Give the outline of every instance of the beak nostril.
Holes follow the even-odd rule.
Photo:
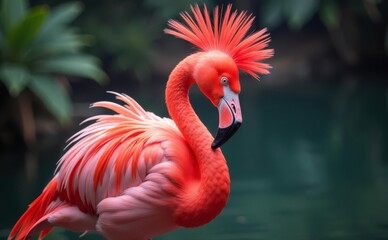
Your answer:
[[[233,102],[231,105],[231,106],[234,113],[238,112],[236,110],[236,108]]]

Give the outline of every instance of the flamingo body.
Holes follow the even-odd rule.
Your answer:
[[[256,78],[258,73],[268,73],[269,65],[258,61],[271,57],[272,50],[264,49],[270,40],[264,30],[245,37],[254,18],[243,13],[231,12],[231,5],[227,7],[223,19],[219,18],[218,8],[215,8],[213,25],[205,6],[204,13],[197,5],[192,8],[194,19],[187,13],[181,14],[187,26],[172,20],[169,23],[170,28],[164,32],[189,41],[203,50],[188,56],[177,65],[170,75],[166,88],[166,103],[171,119],[161,118],[150,112],[146,112],[136,101],[124,94],[113,93],[124,105],[108,102],[97,102],[91,106],[110,109],[114,114],[96,116],[85,120],[92,123],[70,138],[68,150],[59,161],[55,175],[40,195],[31,204],[12,229],[8,239],[26,239],[39,232],[41,240],[55,227],[61,227],[78,232],[96,231],[110,240],[145,240],[181,227],[196,227],[206,224],[216,217],[226,205],[230,191],[230,179],[226,161],[219,147],[231,137],[241,125],[242,119],[238,96],[240,92],[239,69],[244,71]],[[219,110],[219,129],[215,138],[210,133],[195,113],[188,98],[189,88],[196,83],[202,92]]]
[[[88,120],[99,120],[74,135],[70,144],[76,142],[74,146],[63,156],[59,162],[57,173],[41,195],[46,197],[45,201],[39,198],[31,205],[30,210],[21,223],[27,220],[34,224],[29,227],[24,226],[28,231],[22,234],[21,238],[27,237],[46,228],[54,225],[79,232],[94,230],[101,233],[109,239],[128,239],[128,232],[132,234],[130,239],[146,239],[173,230],[179,226],[174,222],[173,210],[176,206],[174,197],[182,186],[199,180],[198,165],[195,160],[194,154],[175,124],[171,119],[161,118],[151,113],[144,111],[132,98],[117,93],[117,97],[125,103],[125,107],[109,102],[94,103],[94,107],[105,107],[114,111],[118,114],[92,117]],[[37,211],[33,213],[36,203],[41,205],[35,207],[43,209],[44,213]],[[42,216],[35,220],[34,216]]]

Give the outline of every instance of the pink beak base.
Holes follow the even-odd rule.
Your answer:
[[[214,149],[218,148],[231,138],[241,125],[242,121],[242,116],[238,96],[239,95],[229,92],[229,94],[220,99],[220,102],[218,107],[219,113],[219,126],[215,137],[213,142],[211,146]]]

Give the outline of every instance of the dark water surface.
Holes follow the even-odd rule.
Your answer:
[[[388,239],[388,88],[387,79],[363,76],[346,79],[339,76],[337,80],[295,83],[291,86],[274,86],[253,81],[244,81],[240,98],[243,114],[243,125],[233,138],[223,146],[223,151],[228,161],[232,182],[230,199],[222,214],[208,225],[195,229],[182,229],[170,234],[156,238],[160,240],[191,240],[198,239],[221,240],[253,240],[266,239],[270,240],[337,239]],[[31,154],[20,151],[8,151],[1,155],[1,168],[2,196],[0,200],[1,212],[0,238],[4,239],[14,223],[27,206],[40,192],[52,176],[56,161],[60,158],[66,140],[76,129],[72,129],[63,136],[53,136],[44,140]],[[145,96],[147,91],[122,90],[137,99],[145,109],[166,116],[163,98],[163,89],[158,89]],[[191,95],[193,104],[201,118],[214,134],[217,124],[217,111],[195,89]],[[47,239],[78,239],[78,235],[58,229]],[[96,233],[88,233],[81,239],[101,239]],[[88,112],[87,105],[91,102],[86,102],[85,108],[81,107],[81,111]],[[99,99],[106,99],[107,94],[103,93]]]

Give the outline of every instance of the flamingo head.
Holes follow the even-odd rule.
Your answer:
[[[273,54],[273,49],[266,49],[270,40],[269,35],[265,29],[248,34],[248,32],[255,18],[245,12],[232,11],[232,5],[227,5],[225,12],[220,13],[219,8],[215,7],[212,20],[205,5],[203,12],[197,4],[191,7],[193,16],[186,12],[180,13],[185,23],[183,24],[174,20],[169,21],[169,28],[165,29],[165,33],[170,34],[187,41],[199,48],[200,52],[195,55],[198,58],[193,69],[192,77],[206,97],[219,109],[219,128],[212,144],[213,149],[218,148],[230,138],[240,126],[242,122],[242,117],[238,95],[240,92],[239,69],[258,79],[260,74],[268,74],[270,65],[261,61],[270,58]]]
[[[240,86],[238,67],[230,56],[220,51],[215,50],[201,54],[197,63],[194,68],[193,75],[194,80],[204,95],[218,108],[219,116],[219,124],[217,133],[212,145],[213,149],[220,147],[224,143],[235,133],[242,123],[242,117],[239,100]]]

